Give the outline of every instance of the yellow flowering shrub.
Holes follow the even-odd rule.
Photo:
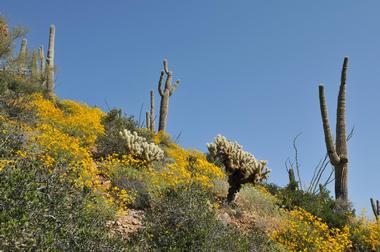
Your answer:
[[[112,195],[114,199],[116,204],[118,204],[120,210],[125,210],[129,204],[131,204],[135,199],[134,192],[120,187],[118,180],[123,179],[135,179],[144,180],[144,172],[148,166],[148,162],[146,161],[137,159],[131,155],[122,155],[114,154],[108,156],[100,161],[98,164],[100,168],[101,175],[106,179],[110,186],[107,190],[108,193]]]
[[[380,221],[371,221],[366,218],[364,212],[360,217],[356,218],[353,223],[351,229],[351,239],[353,240],[355,247],[363,251],[366,250],[376,251],[380,251]]]
[[[104,128],[101,123],[101,119],[106,114],[97,108],[92,108],[86,105],[69,100],[64,100],[57,104],[50,100],[44,98],[41,94],[36,93],[30,96],[30,102],[28,106],[36,113],[40,122],[49,124],[55,127],[72,136],[76,136],[80,140],[80,144],[93,147],[95,143],[97,136],[104,133]]]
[[[181,184],[187,184],[193,182],[198,183],[205,187],[212,187],[212,180],[216,178],[224,178],[224,173],[220,168],[207,161],[204,154],[195,150],[186,150],[171,142],[166,150],[166,154],[170,162],[160,169],[150,169],[150,173],[153,180],[152,183],[157,186],[164,186],[175,187]]]
[[[334,228],[329,228],[321,219],[314,216],[308,212],[300,208],[297,208],[291,211],[285,213],[289,216],[287,216],[281,226],[270,235],[276,241],[283,245],[291,251],[345,251],[352,247],[352,243],[350,239],[350,231],[348,227],[343,227],[342,229]]]
[[[81,187],[85,186],[91,188],[95,188],[99,186],[98,177],[98,172],[97,167],[91,156],[90,151],[86,148],[82,147],[78,138],[69,135],[49,124],[44,123],[36,126],[36,134],[29,139],[33,152],[41,158],[46,166],[51,167],[60,164],[64,164],[69,169],[68,172],[74,172],[78,177],[77,184]]]

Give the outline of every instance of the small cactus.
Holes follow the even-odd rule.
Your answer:
[[[376,200],[376,205],[374,199],[372,198],[370,198],[370,200],[373,212],[376,220],[378,221],[380,214],[380,207],[379,200]]]
[[[155,104],[154,93],[152,89],[150,92],[150,121],[149,119],[150,123],[150,129],[153,133],[155,130]]]
[[[298,188],[298,181],[297,183],[295,176],[294,171],[291,167],[290,169],[288,169],[289,182],[288,187],[291,191],[296,191]]]
[[[120,132],[121,137],[125,140],[125,143],[129,153],[143,160],[150,162],[163,159],[164,157],[164,151],[154,143],[148,143],[145,138],[138,136],[136,132],[132,132],[126,129],[124,131]]]
[[[159,81],[158,86],[158,90],[161,97],[159,124],[159,125],[158,131],[165,131],[166,129],[168,113],[169,104],[169,100],[170,96],[174,93],[179,84],[179,80],[177,80],[173,85],[172,82],[172,73],[173,72],[169,71],[167,58],[166,60],[165,58],[163,62],[164,68],[161,72]],[[164,76],[166,74],[165,88],[162,88]]]

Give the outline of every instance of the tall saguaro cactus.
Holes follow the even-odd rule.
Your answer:
[[[43,46],[41,46],[38,51],[39,55],[40,69],[40,73],[42,78],[45,78],[45,72],[46,74],[45,67],[45,59]]]
[[[38,60],[36,51],[33,51],[32,56],[31,72],[31,76],[35,79],[37,79],[39,77]]]
[[[347,73],[348,59],[346,56],[344,59],[341,75],[341,81],[337,104],[336,139],[335,147],[334,145],[331,130],[329,124],[327,108],[324,92],[324,85],[319,85],[319,94],[320,106],[326,145],[328,155],[331,163],[335,169],[335,195],[336,199],[348,200],[348,155],[345,119],[346,101],[346,81]]]
[[[158,86],[158,90],[161,97],[160,109],[159,126],[158,130],[161,131],[165,131],[167,123],[169,100],[170,96],[174,93],[179,84],[179,80],[177,80],[174,84],[173,86],[172,81],[172,73],[173,72],[169,71],[167,58],[166,60],[165,58],[163,62],[164,68],[161,72],[159,81]],[[166,73],[166,79],[164,88],[162,88],[162,86],[163,80]]]
[[[155,104],[154,93],[152,89],[150,92],[150,115],[149,113],[150,117],[150,130],[154,132],[155,130]]]
[[[27,51],[27,39],[23,38],[21,42],[20,49],[19,53],[18,58],[19,69],[21,74],[25,74],[26,69]]]
[[[54,73],[55,69],[54,58],[55,36],[55,26],[51,24],[50,29],[49,38],[49,42],[47,56],[47,68],[48,66],[47,75],[47,81],[46,85],[49,92],[53,92],[54,88]]]
[[[150,130],[151,128],[151,119],[150,112],[146,112],[146,128]]]

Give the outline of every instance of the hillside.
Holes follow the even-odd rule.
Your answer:
[[[380,222],[372,221],[357,215],[347,202],[333,199],[325,188],[312,192],[303,191],[294,177],[289,175],[289,185],[284,188],[264,182],[271,174],[266,162],[243,150],[242,146],[222,136],[217,136],[207,144],[208,153],[182,148],[165,131],[165,124],[159,132],[153,125],[155,116],[149,117],[146,127],[117,108],[107,112],[75,101],[61,99],[54,94],[54,60],[49,45],[48,62],[45,69],[37,59],[36,51],[27,51],[25,39],[18,55],[12,52],[13,43],[20,37],[17,30],[9,29],[5,21],[0,21],[2,69],[0,73],[0,251],[223,251],[380,251]],[[171,83],[171,75],[165,64],[160,80]],[[174,93],[174,83],[170,90],[161,91],[161,97]]]

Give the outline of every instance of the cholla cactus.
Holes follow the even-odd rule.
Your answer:
[[[267,162],[263,160],[258,160],[250,153],[244,151],[241,145],[236,142],[232,142],[223,136],[219,135],[214,139],[214,143],[207,144],[207,147],[212,158],[221,162],[222,162],[229,175],[228,181],[230,186],[227,198],[228,202],[234,201],[237,193],[243,184],[248,183],[256,184],[266,179],[270,171],[266,166]]]
[[[156,145],[153,143],[148,143],[145,138],[138,136],[136,132],[132,132],[126,129],[123,131],[119,133],[126,142],[126,145],[130,153],[141,159],[149,161],[149,162],[163,159],[164,157],[164,151]]]

